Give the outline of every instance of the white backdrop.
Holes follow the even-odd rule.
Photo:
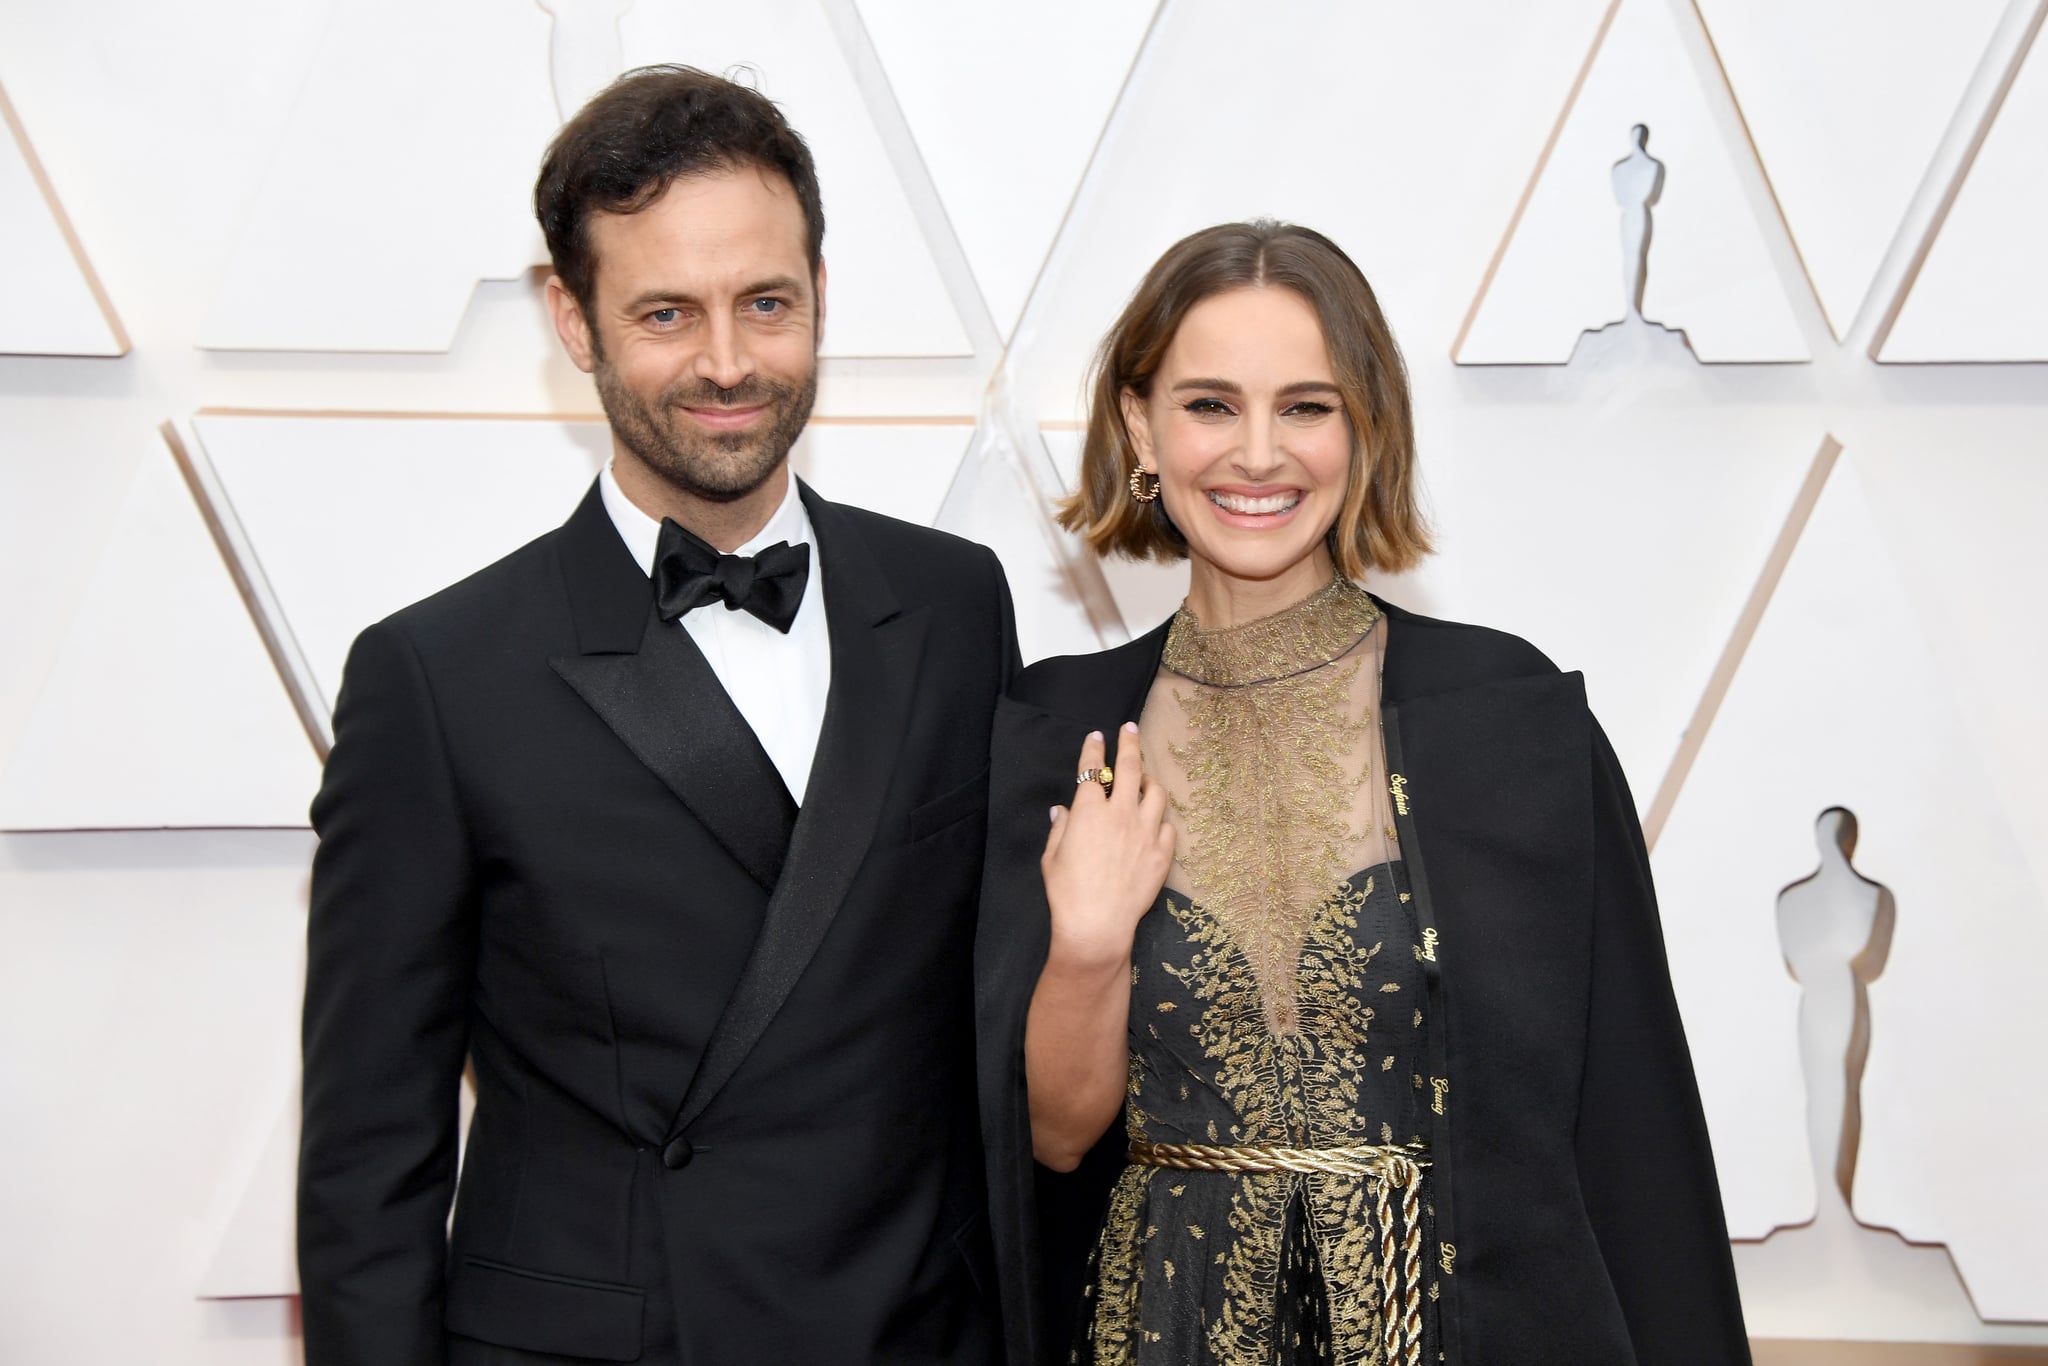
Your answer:
[[[1371,276],[1409,358],[1440,557],[1382,591],[1412,608],[1516,630],[1587,679],[1652,831],[1670,943],[1737,1237],[1739,1269],[1757,1335],[2048,1342],[2048,1069],[2037,965],[2048,958],[2048,723],[2037,699],[2048,650],[2033,618],[2048,586],[2048,254],[2045,0],[1492,0],[1461,6],[1125,0],[779,0],[707,9],[691,0],[208,0],[0,4],[0,465],[0,639],[0,1250],[0,1358],[10,1363],[291,1362],[288,1202],[310,796],[340,655],[358,627],[563,517],[605,448],[588,381],[557,354],[539,299],[539,239],[522,205],[558,112],[622,62],[741,64],[813,140],[827,198],[833,291],[818,418],[795,460],[825,493],[987,540],[1006,561],[1028,656],[1113,644],[1171,610],[1181,574],[1084,562],[1044,513],[1071,473],[1087,356],[1145,267],[1174,238],[1211,222],[1268,213],[1333,235]],[[1820,1198],[1807,1146],[1793,984],[1773,929],[1777,890],[1813,871],[1813,818],[1834,803],[1862,818],[1857,868],[1893,891],[1899,928],[1872,1006],[1854,1220]],[[1617,207],[1607,173],[1640,121],[1665,167],[1644,310],[1694,347],[1570,359],[1580,334],[1621,316]]]

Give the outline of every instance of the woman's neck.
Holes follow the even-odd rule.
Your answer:
[[[1226,629],[1264,617],[1296,604],[1331,582],[1336,570],[1326,548],[1319,544],[1311,555],[1268,579],[1239,578],[1198,556],[1191,558],[1188,604],[1204,630]]]

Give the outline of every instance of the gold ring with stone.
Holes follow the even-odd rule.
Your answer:
[[[1099,782],[1107,794],[1114,781],[1113,767],[1105,766],[1084,770],[1077,777],[1077,786],[1091,782]]]

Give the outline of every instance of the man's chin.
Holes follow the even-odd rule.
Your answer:
[[[786,453],[763,467],[732,472],[724,477],[706,477],[700,465],[693,469],[681,462],[650,465],[662,479],[680,491],[702,501],[725,504],[741,501],[755,494],[767,484],[786,463]]]

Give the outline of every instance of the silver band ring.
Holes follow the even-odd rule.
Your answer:
[[[1105,766],[1084,770],[1077,777],[1077,786],[1084,785],[1090,782],[1099,782],[1107,794],[1114,781],[1113,767]]]

